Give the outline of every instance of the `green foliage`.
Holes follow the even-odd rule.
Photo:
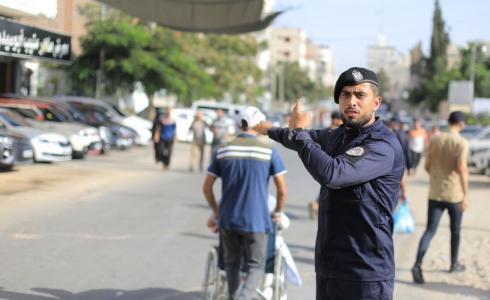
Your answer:
[[[463,78],[459,70],[453,69],[451,70],[444,70],[432,75],[432,77],[427,76],[422,76],[420,82],[419,87],[411,91],[410,95],[409,100],[412,104],[418,104],[423,102],[425,106],[435,113],[438,110],[441,100],[447,99],[448,92],[449,82],[453,80],[462,80]]]
[[[475,97],[490,97],[490,58],[484,56],[481,50],[484,45],[480,44],[470,43],[468,48],[460,50],[461,54],[461,61],[460,66],[455,69],[449,70],[447,68],[446,50],[449,42],[449,36],[444,29],[444,21],[440,10],[439,1],[435,1],[436,6],[434,14],[430,57],[422,59],[420,63],[412,68],[419,74],[419,85],[410,92],[409,102],[415,105],[422,103],[433,112],[438,111],[440,101],[447,99],[449,82],[455,80],[470,80],[472,53],[472,48],[475,48]]]
[[[180,100],[187,103],[199,97],[209,96],[212,92],[212,87],[210,78],[192,59],[184,56],[182,46],[176,37],[176,33],[160,27],[149,28],[143,24],[135,23],[126,18],[119,18],[111,21],[97,20],[91,22],[88,33],[81,39],[82,55],[76,59],[71,69],[74,93],[94,96],[96,77],[96,70],[103,69],[105,93],[111,94],[124,93],[131,91],[134,82],[139,81],[143,83],[148,94],[152,95],[155,91],[165,88],[170,93],[177,95]]]
[[[300,68],[298,63],[283,63],[284,69],[284,92],[285,100],[289,102],[293,102],[297,99],[301,97],[307,96],[308,93],[314,89],[314,83],[309,79],[307,74]]]
[[[468,47],[460,50],[460,52],[462,59],[461,63],[460,70],[466,80],[470,78],[472,49],[473,47],[475,50],[475,78],[474,76],[475,84],[475,97],[483,97],[490,98],[490,57],[485,56],[482,50],[484,45],[480,43],[470,43]]]
[[[199,67],[206,71],[211,78],[214,85],[214,91],[212,96],[218,99],[230,98],[234,103],[243,98],[249,102],[254,103],[258,95],[262,92],[262,88],[259,82],[262,75],[255,62],[258,49],[264,45],[258,45],[254,37],[250,35],[231,35],[199,34],[185,33],[180,36],[179,41],[183,46],[184,55],[196,61]]]
[[[250,35],[210,35],[176,32],[157,26],[138,22],[121,12],[93,4],[84,7],[82,11],[88,18],[88,32],[81,40],[83,52],[75,61],[71,68],[72,86],[73,92],[77,94],[94,95],[98,69],[103,69],[105,87],[104,91],[110,94],[128,92],[136,81],[141,81],[150,95],[164,87],[168,93],[177,95],[179,101],[189,105],[194,99],[212,97],[219,99],[228,97],[236,101],[243,98],[251,102],[264,91],[260,81],[262,75],[255,63],[257,51],[263,44],[258,45],[254,37]]]
[[[333,97],[333,87],[326,87],[319,81],[312,81],[304,70],[301,69],[298,63],[282,62],[276,66],[276,80],[277,86],[275,98],[280,100],[280,93],[279,89],[281,85],[280,81],[281,79],[281,72],[283,72],[284,80],[284,100],[288,102],[293,102],[300,98],[306,98],[309,102],[313,102],[330,97]]]
[[[433,24],[431,40],[431,44],[430,55],[427,61],[427,66],[430,73],[437,73],[437,72],[445,69],[447,60],[446,55],[447,47],[450,41],[449,38],[449,34],[445,30],[445,24],[439,4],[439,0],[435,0],[435,8],[433,18]]]
[[[475,125],[490,126],[490,115],[486,114],[481,114],[474,116],[470,114],[467,114],[467,119],[466,124],[471,125]]]
[[[449,41],[449,36],[445,29],[445,25],[438,0],[436,0],[433,18],[433,24],[431,42],[430,56],[421,60],[418,65],[413,68],[419,72],[419,85],[411,90],[408,101],[415,105],[423,103],[425,107],[429,108],[431,111],[435,112],[439,109],[439,104],[442,100],[447,99],[447,94],[449,81],[463,78],[458,70],[447,70],[447,63],[446,52]]]

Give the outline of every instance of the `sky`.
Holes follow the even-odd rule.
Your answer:
[[[13,8],[31,13],[32,14],[42,14],[48,17],[55,17],[57,12],[57,1],[55,0],[0,0],[0,5]]]
[[[378,35],[385,35],[389,44],[403,54],[408,54],[412,47],[421,42],[425,55],[429,51],[435,0],[284,0],[276,0],[274,10],[287,10],[274,21],[273,27],[300,28],[306,31],[308,37],[316,44],[329,46],[333,49],[336,61],[337,75],[351,66],[367,67],[367,47],[376,44]],[[452,43],[459,47],[466,47],[467,41],[478,40],[490,41],[490,0],[440,0],[441,11]]]

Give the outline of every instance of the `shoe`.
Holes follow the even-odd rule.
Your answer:
[[[451,265],[450,269],[449,270],[450,273],[459,272],[461,272],[465,271],[466,267],[458,262],[454,263],[456,264]]]
[[[413,281],[418,284],[422,284],[425,283],[422,272],[420,265],[414,265],[414,266],[411,270],[413,278]]]

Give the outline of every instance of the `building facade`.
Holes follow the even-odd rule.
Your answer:
[[[410,56],[401,54],[393,47],[387,43],[387,39],[383,36],[378,36],[377,44],[369,47],[368,50],[368,68],[380,73],[384,73],[388,82],[383,83],[385,101],[390,105],[392,110],[399,110],[409,108],[405,100],[406,100],[410,86]]]
[[[90,0],[48,0],[44,1],[30,0],[19,1],[11,0],[4,0],[0,5],[0,71],[0,93],[9,93],[29,95],[35,96],[39,94],[56,94],[65,93],[67,89],[67,78],[64,67],[71,63],[72,57],[81,53],[79,39],[85,32],[86,19],[81,13],[83,7],[87,4],[97,2]]]

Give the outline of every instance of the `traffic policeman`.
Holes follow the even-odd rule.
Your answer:
[[[341,74],[335,85],[334,96],[343,120],[343,125],[333,130],[306,130],[311,122],[311,115],[303,110],[300,101],[295,104],[289,123],[289,128],[275,128],[268,122],[262,122],[255,129],[287,147],[296,151],[311,176],[321,185],[318,221],[318,228],[315,251],[315,266],[317,286],[316,300],[335,299],[392,299],[395,273],[393,238],[393,211],[399,197],[400,183],[404,170],[404,160],[401,147],[397,139],[376,115],[376,110],[380,107],[381,101],[376,73],[367,69],[355,67],[347,70]]]

